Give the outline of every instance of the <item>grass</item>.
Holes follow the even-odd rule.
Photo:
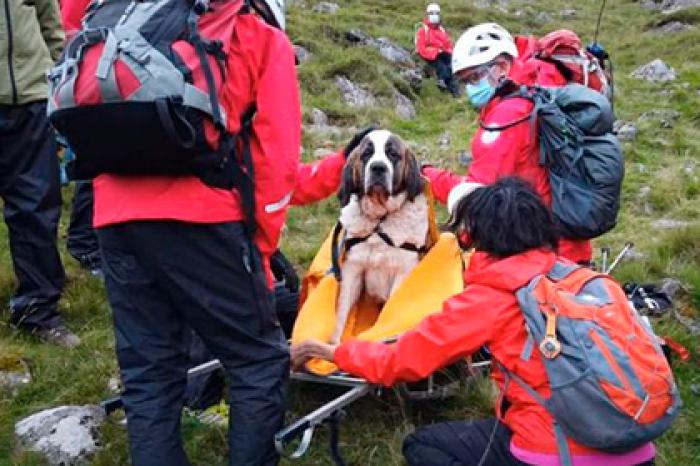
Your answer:
[[[700,28],[662,37],[644,31],[674,19],[698,24],[697,8],[667,16],[641,9],[635,0],[609,1],[598,40],[607,46],[616,64],[616,108],[619,118],[635,122],[642,113],[657,108],[671,108],[681,113],[672,128],[662,128],[655,120],[639,123],[640,133],[635,141],[625,144],[627,174],[623,195],[624,206],[617,229],[596,241],[596,247],[609,246],[618,251],[626,241],[633,241],[645,259],[621,264],[615,276],[622,281],[648,282],[667,277],[679,278],[688,292],[681,302],[681,313],[698,318],[700,303],[700,124]],[[290,37],[314,53],[310,61],[298,68],[307,120],[313,106],[325,110],[333,124],[349,128],[376,122],[391,128],[413,143],[422,159],[462,172],[457,160],[458,151],[468,149],[469,140],[476,128],[475,114],[464,101],[445,98],[428,79],[417,94],[403,82],[396,67],[383,59],[375,49],[351,46],[344,40],[345,32],[355,27],[375,36],[385,36],[411,49],[414,23],[420,19],[424,5],[422,0],[363,0],[341,1],[338,15],[319,14],[300,7],[315,1],[298,1],[289,14]],[[15,451],[12,425],[27,414],[62,404],[95,403],[111,395],[106,382],[117,373],[109,311],[102,285],[77,267],[63,250],[69,279],[60,307],[70,327],[80,335],[84,343],[74,351],[60,350],[6,329],[5,318],[0,324],[0,365],[8,364],[18,355],[31,365],[34,381],[14,396],[0,393],[0,466],[43,464],[35,455]],[[493,390],[488,380],[478,379],[456,397],[442,402],[403,403],[392,391],[359,401],[348,409],[341,436],[342,450],[352,465],[401,465],[401,438],[416,426],[437,420],[470,418],[491,415]],[[510,2],[509,13],[475,9],[471,0],[451,0],[442,4],[446,25],[455,38],[466,27],[484,21],[497,21],[516,33],[542,34],[563,26],[577,31],[586,42],[592,40],[600,1],[554,1]],[[692,362],[673,364],[685,404],[684,411],[672,429],[658,443],[658,465],[688,466],[700,464],[700,398],[690,392],[690,385],[700,383],[698,339],[668,316],[654,323],[658,331],[686,345],[693,354]],[[338,205],[334,199],[311,206],[291,210],[282,247],[301,269],[308,264],[336,218]],[[202,425],[192,417],[184,416],[182,430],[190,457],[196,465],[225,465],[226,429]],[[103,466],[128,464],[125,433],[117,415],[106,422],[102,432],[104,447],[91,464]],[[357,81],[381,98],[380,106],[357,111],[344,105],[332,78],[339,73]],[[294,383],[291,392],[290,418],[306,413],[334,394],[333,390]],[[629,79],[631,70],[658,57],[677,70],[680,79],[673,83],[653,84]],[[413,98],[419,116],[410,122],[397,119],[390,101],[393,86]],[[14,285],[8,250],[0,249],[0,300],[8,301]],[[296,464],[329,465],[324,430],[320,428],[309,454]],[[667,232],[653,230],[649,224],[658,217],[696,222],[686,229]],[[306,156],[329,141],[323,136],[305,133],[303,141]],[[541,26],[535,18],[540,11],[548,11],[555,21]],[[442,150],[437,141],[446,130],[451,134],[450,146]],[[330,144],[340,145],[353,132],[349,129],[343,135],[331,138]],[[565,8],[576,8],[576,16],[563,18],[558,13]],[[640,199],[640,188],[651,189],[646,200]],[[6,228],[0,223],[0,238],[6,238]]]

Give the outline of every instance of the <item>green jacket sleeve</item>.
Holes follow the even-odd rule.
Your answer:
[[[64,40],[64,34],[60,17],[60,8],[57,0],[31,0],[35,8],[41,29],[42,36],[51,54],[51,59],[55,62],[59,58],[63,48]]]

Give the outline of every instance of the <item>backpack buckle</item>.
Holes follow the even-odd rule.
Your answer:
[[[544,339],[540,343],[539,348],[545,358],[550,359],[556,358],[561,352],[562,347],[556,336],[556,306],[552,306],[552,309],[546,313],[547,320],[546,321],[546,331]]]
[[[544,357],[548,359],[553,359],[557,357],[561,352],[561,344],[555,337],[547,336],[540,342],[539,348]]]

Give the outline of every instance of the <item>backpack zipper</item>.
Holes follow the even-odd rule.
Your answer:
[[[12,23],[9,5],[9,0],[4,0],[4,5],[8,38],[8,43],[7,56],[9,75],[12,92],[12,105],[16,105],[18,101],[17,88],[14,71],[12,58],[13,54],[13,38]]]

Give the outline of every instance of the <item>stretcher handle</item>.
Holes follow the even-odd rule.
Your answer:
[[[310,446],[313,436],[315,428],[307,418],[302,419],[284,429],[276,434],[274,439],[276,451],[282,456],[286,456],[286,446],[297,437],[301,436],[301,441],[295,451],[287,456],[291,459],[299,459],[304,455]]]

